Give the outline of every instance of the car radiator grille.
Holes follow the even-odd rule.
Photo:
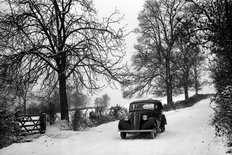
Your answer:
[[[132,114],[131,119],[130,123],[131,121],[131,129],[134,130],[139,130],[140,128],[141,115],[139,114],[134,114],[136,113]]]

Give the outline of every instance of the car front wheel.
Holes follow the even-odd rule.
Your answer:
[[[161,132],[164,132],[165,130],[165,125],[161,127],[160,128]]]
[[[120,132],[121,139],[125,139],[126,138],[126,134],[128,133],[125,132]]]
[[[157,130],[155,128],[153,132],[151,132],[151,137],[153,140],[156,136]]]

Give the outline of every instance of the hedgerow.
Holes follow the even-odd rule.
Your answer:
[[[216,128],[216,135],[221,136],[227,137],[229,147],[232,147],[232,109],[232,86],[226,86],[224,90],[219,93],[219,92],[214,96],[213,100],[217,105],[217,107],[215,109],[215,114],[213,122]]]

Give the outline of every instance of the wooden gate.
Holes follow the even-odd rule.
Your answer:
[[[44,133],[46,129],[46,114],[42,114],[40,115],[36,114],[30,115],[32,114],[23,114],[25,115],[21,115],[17,117],[16,118],[16,119],[19,123],[19,125],[23,134],[24,130],[27,134],[40,133]]]

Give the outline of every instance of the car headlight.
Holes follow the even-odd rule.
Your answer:
[[[129,119],[130,118],[126,115],[124,118],[125,121],[128,121]]]
[[[154,105],[154,109],[157,109],[159,107],[156,105]]]
[[[143,115],[142,118],[144,121],[148,120],[148,116],[147,115]]]

